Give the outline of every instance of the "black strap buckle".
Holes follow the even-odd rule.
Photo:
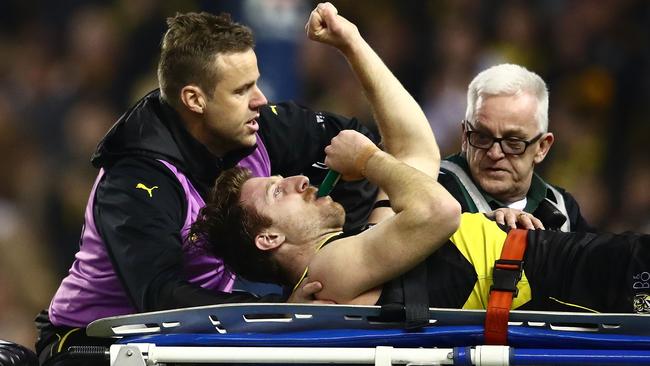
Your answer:
[[[517,283],[521,280],[523,269],[523,260],[499,259],[494,262],[495,263],[492,276],[493,284],[490,288],[490,291],[494,290],[501,291],[513,292],[513,297],[517,297],[518,293]]]

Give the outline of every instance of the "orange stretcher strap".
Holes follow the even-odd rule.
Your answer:
[[[500,259],[496,260],[493,270],[493,284],[490,291],[485,321],[484,340],[486,345],[507,345],[507,335],[509,314],[513,299],[518,293],[517,284],[521,278],[523,270],[523,258],[526,248],[528,231],[520,229],[513,229],[509,231],[503,247]]]

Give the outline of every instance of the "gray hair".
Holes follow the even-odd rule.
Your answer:
[[[541,132],[547,132],[548,128],[548,107],[549,101],[548,92],[546,84],[540,76],[519,65],[511,64],[500,64],[489,68],[479,73],[472,81],[469,85],[467,95],[467,107],[465,117],[468,120],[473,120],[477,103],[479,97],[487,96],[506,95],[516,95],[525,92],[532,94],[537,99],[537,109],[535,115],[536,120]]]

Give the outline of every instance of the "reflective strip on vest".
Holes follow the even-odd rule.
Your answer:
[[[486,200],[472,180],[462,167],[455,163],[447,160],[442,160],[440,166],[443,169],[456,176],[466,190],[479,212],[489,212],[493,211]],[[563,196],[556,188],[545,182],[544,183],[546,186],[553,194],[555,201],[547,199],[550,203],[560,211],[567,219],[560,229],[565,232],[571,232],[571,227],[570,220]]]
[[[488,203],[475,185],[472,180],[462,168],[458,165],[450,161],[442,160],[440,166],[443,169],[447,170],[455,175],[459,179],[461,183],[465,188],[473,202],[476,206],[479,212],[491,212],[492,210]]]

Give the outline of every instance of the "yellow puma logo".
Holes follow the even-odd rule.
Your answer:
[[[142,183],[138,183],[135,188],[138,189],[142,189],[148,192],[149,196],[152,197],[152,191],[157,188],[159,188],[158,186],[154,186],[150,188],[149,188]]]
[[[274,114],[277,115],[278,115],[277,109],[276,105],[269,105],[269,106]]]

